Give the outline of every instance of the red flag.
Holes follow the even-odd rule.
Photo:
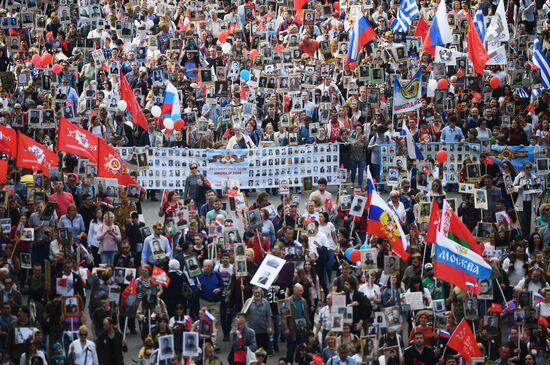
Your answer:
[[[429,26],[428,25],[424,20],[422,16],[420,16],[415,31],[414,35],[415,37],[419,37],[423,40],[425,37],[429,30]]]
[[[13,158],[16,158],[17,154],[17,132],[10,128],[4,126],[0,126],[0,151]]]
[[[37,142],[31,138],[19,132],[18,135],[16,166],[24,168],[30,168],[34,171],[40,170],[49,177],[49,169],[57,167],[59,163],[59,158],[57,154],[49,149],[45,146]]]
[[[298,11],[302,9],[305,4],[307,4],[308,1],[306,0],[294,0],[294,6],[296,11]]]
[[[435,244],[436,240],[437,232],[439,229],[441,221],[441,211],[435,199],[432,200],[430,215],[430,219],[427,232],[425,239],[427,243]]]
[[[296,13],[294,19],[294,21],[298,24],[302,25],[303,23],[304,11],[302,9],[298,9]]]
[[[127,101],[127,111],[131,114],[133,119],[133,123],[137,125],[146,130],[148,129],[148,124],[145,116],[140,106],[137,101],[132,89],[129,84],[121,70],[120,73],[120,86],[121,100]]]
[[[540,325],[544,327],[544,328],[548,328],[550,325],[548,321],[545,316],[540,315],[538,319],[539,326]]]
[[[8,172],[8,160],[6,159],[2,160],[0,160],[0,183],[2,184],[6,183],[6,180]]]
[[[129,174],[125,166],[124,161],[120,156],[118,152],[103,139],[98,139],[99,143],[97,164],[98,168],[98,177],[113,178],[117,179],[119,184],[126,186],[129,184],[138,184]]]
[[[485,159],[485,163],[488,165],[494,165],[495,163],[495,162],[492,157],[488,156],[486,156]]]
[[[455,350],[460,354],[466,359],[468,360],[474,357],[481,357],[482,355],[474,335],[470,327],[467,322],[463,319],[459,324],[452,334],[447,344],[447,345]]]
[[[492,303],[490,308],[489,311],[489,312],[494,313],[502,313],[502,309],[503,309],[501,304],[496,303]]]
[[[80,156],[86,158],[95,164],[97,164],[98,156],[98,150],[99,138],[92,133],[79,127],[62,116],[59,116],[59,126],[57,148],[58,150]]]
[[[467,39],[468,53],[469,57],[473,64],[475,71],[479,74],[483,75],[484,71],[485,65],[489,59],[489,57],[485,48],[475,27],[472,19],[470,13],[468,13],[468,17],[469,27]]]
[[[465,75],[463,70],[462,67],[460,67],[456,74],[457,78],[463,78]]]
[[[168,287],[170,283],[170,279],[169,277],[163,269],[157,266],[154,266],[152,274],[152,279],[158,284],[164,287]]]
[[[128,304],[134,306],[136,303],[137,287],[135,278],[132,278],[130,282],[126,288],[122,291],[120,299],[120,310],[124,312],[127,312],[129,308],[125,308],[126,304]]]

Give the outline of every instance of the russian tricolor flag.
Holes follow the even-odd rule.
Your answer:
[[[372,193],[371,202],[368,215],[367,233],[374,236],[388,239],[393,250],[403,261],[407,261],[410,255],[409,252],[409,244],[406,236],[399,222],[399,219],[394,212],[390,209],[386,203],[375,190]]]
[[[422,49],[427,52],[433,56],[435,55],[435,47],[444,45],[452,42],[452,32],[449,24],[446,6],[445,1],[441,0],[432,23],[426,36],[423,41]]]
[[[544,302],[544,297],[540,294],[538,293],[534,293],[533,296],[533,298],[535,302],[540,303]]]
[[[175,86],[169,81],[168,82],[165,91],[163,105],[161,109],[163,118],[171,118],[173,121],[181,117],[181,106],[178,92]]]
[[[443,330],[439,330],[439,337],[445,339],[450,339],[451,335],[448,331]]]
[[[347,63],[350,64],[357,61],[359,51],[367,44],[373,40],[376,36],[374,29],[370,24],[366,17],[362,16],[361,18],[356,21],[350,35],[349,43],[348,48]]]
[[[435,265],[434,264],[435,273],[435,277],[445,281],[466,290],[471,289],[471,284],[476,282],[481,279],[489,279],[492,273],[492,269],[490,265],[485,262],[482,257],[475,252],[451,240],[438,231],[436,242]]]
[[[208,323],[212,325],[215,319],[215,318],[210,312],[206,310],[204,313],[204,318]]]

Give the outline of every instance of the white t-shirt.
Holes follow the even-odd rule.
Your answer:
[[[358,291],[364,294],[368,299],[372,301],[376,296],[380,297],[380,288],[377,284],[373,284],[372,288],[368,286],[368,283],[363,283],[365,284],[360,285],[358,289]]]
[[[332,222],[328,222],[325,226],[319,226],[319,230],[318,228],[319,233],[324,235],[329,243],[329,245],[331,249],[336,249],[337,246],[332,237],[332,232],[336,231],[335,227]]]

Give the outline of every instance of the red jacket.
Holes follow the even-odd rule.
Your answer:
[[[259,241],[255,235],[248,240],[247,244],[247,248],[252,248],[254,252],[253,262],[259,265],[262,262],[265,255],[270,249],[269,241],[265,237],[261,236]]]

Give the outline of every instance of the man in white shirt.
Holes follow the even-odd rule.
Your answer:
[[[332,306],[332,294],[328,294],[326,298],[326,305],[319,310],[317,323],[315,325],[315,330],[316,338],[320,330],[322,334],[322,348],[326,348],[326,339],[327,333],[331,330],[332,324],[331,322],[332,318],[332,312],[331,314]]]

